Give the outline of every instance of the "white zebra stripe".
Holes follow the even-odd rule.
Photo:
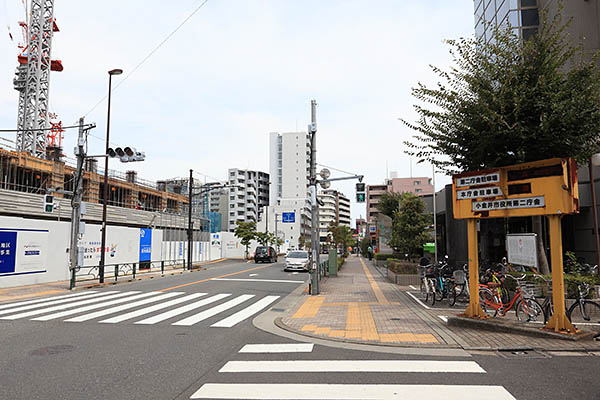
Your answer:
[[[47,302],[52,301],[60,299],[70,298],[87,295],[89,294],[96,293],[96,291],[85,291],[87,292],[73,293],[66,295],[48,297],[31,300],[23,301],[15,303],[4,304],[0,305],[0,309],[10,308],[19,306]]]
[[[240,322],[246,319],[260,311],[272,303],[281,296],[266,296],[257,302],[234,314],[233,314],[226,318],[211,325],[211,327],[224,327],[229,328],[234,326]]]
[[[187,312],[201,307],[208,304],[212,303],[232,295],[227,293],[223,294],[218,294],[191,304],[174,309],[143,320],[134,323],[137,324],[147,324],[149,325],[154,324]]]
[[[220,313],[236,306],[255,296],[246,294],[237,297],[229,301],[209,309],[176,322],[171,325],[177,326],[190,326]]]

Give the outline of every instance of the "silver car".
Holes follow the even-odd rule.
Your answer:
[[[292,251],[286,255],[284,271],[294,270],[303,271],[309,271],[309,263],[308,252],[304,251]]]

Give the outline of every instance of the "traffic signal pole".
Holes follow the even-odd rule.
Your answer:
[[[311,280],[310,295],[317,295],[320,293],[319,282],[320,277],[319,270],[319,238],[318,213],[317,190],[316,157],[316,133],[317,129],[316,118],[316,100],[311,100],[311,123],[308,127],[311,143],[310,170],[310,180],[311,208]]]

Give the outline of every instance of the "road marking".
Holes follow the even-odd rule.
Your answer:
[[[72,309],[35,318],[31,319],[38,321],[45,321],[53,319],[61,318],[67,316],[75,314],[79,314],[85,312],[109,306],[143,298],[157,294],[150,291],[150,293],[143,293],[132,296],[119,298],[115,300],[108,301],[83,307]]]
[[[199,313],[183,319],[172,324],[176,326],[190,326],[220,313],[236,306],[255,296],[256,295],[252,295],[246,294],[237,297],[224,303],[206,310]]]
[[[5,310],[0,311],[0,315],[8,314],[15,312],[28,310],[36,308],[49,306],[58,304],[67,303],[74,299],[68,298],[67,299],[55,300],[46,302],[41,304],[39,303],[27,305],[11,309]],[[97,297],[102,296],[113,293],[116,293],[116,291],[110,291],[108,292],[104,292],[89,294],[84,295],[86,296],[77,297],[75,300],[85,299]]]
[[[281,296],[267,296],[240,311],[226,318],[211,325],[211,327],[224,327],[229,328],[234,326],[240,322],[246,319],[260,311],[272,303]]]
[[[100,323],[116,323],[120,322],[153,312],[159,310],[173,306],[205,295],[208,293],[195,293],[190,295],[168,301],[168,302],[157,304],[153,306],[134,311],[104,320],[98,322]]]
[[[445,323],[449,322],[448,321],[448,318],[447,317],[442,315],[438,315],[439,318]]]
[[[4,309],[14,307],[27,305],[31,304],[47,302],[56,300],[61,299],[70,298],[96,293],[95,291],[87,291],[85,292],[65,295],[59,296],[55,296],[47,298],[31,300],[14,303],[0,305],[0,309]]]
[[[161,292],[175,289],[195,284],[205,282],[219,278],[222,278],[239,274],[259,269],[263,269],[272,266],[270,265],[266,265],[264,266],[260,266],[240,271],[232,273],[222,275],[197,281],[187,283],[159,290],[157,291]]]
[[[411,293],[407,291],[405,293],[407,294],[414,299],[417,303],[421,305],[425,308],[429,310],[430,309],[431,309],[430,307],[426,305],[420,300]]]
[[[277,399],[312,400],[316,399],[327,400],[401,399],[454,400],[478,400],[489,398],[496,400],[517,400],[506,389],[501,386],[473,385],[399,385],[317,384],[251,384],[209,383],[204,385],[192,395],[190,399]]]
[[[389,304],[388,300],[386,298],[368,269],[367,265],[365,263],[361,257],[360,261],[362,265],[363,269],[364,272],[377,299],[380,304]]]
[[[414,290],[420,290],[414,286],[414,285],[410,285],[408,286]]]
[[[125,293],[118,293],[91,299],[87,299],[83,301],[79,301],[74,303],[63,304],[56,306],[45,308],[35,310],[13,315],[2,317],[0,319],[14,320],[16,319],[29,317],[35,315],[72,308],[92,303],[99,302],[117,297],[128,296],[132,294],[132,292],[124,292]],[[138,292],[133,292],[134,293],[140,293]]]
[[[293,372],[297,373],[306,372],[390,372],[407,373],[411,372],[426,373],[487,373],[475,361],[448,361],[426,360],[287,360],[285,361],[228,361],[218,372],[240,373],[245,372],[254,372],[258,373],[265,372]]]
[[[314,344],[310,343],[287,343],[285,344],[246,344],[243,348],[239,350],[239,353],[281,353],[312,352]]]
[[[258,276],[260,274],[254,273],[253,274],[249,274],[250,277],[254,276]]]
[[[218,294],[191,304],[180,307],[157,315],[134,323],[137,324],[145,324],[149,325],[157,323],[176,316],[201,307],[212,303],[232,295],[227,293]]]
[[[289,280],[272,280],[266,279],[246,278],[215,278],[214,281],[240,281],[259,282],[280,283],[294,283],[298,284],[305,283],[305,281]]]
[[[65,320],[67,322],[81,322],[100,317],[117,312],[147,304],[162,300],[182,294],[182,292],[173,292],[171,293],[161,294],[142,300],[107,309],[102,310],[92,313],[72,318]],[[155,292],[151,292],[151,294],[158,294]]]

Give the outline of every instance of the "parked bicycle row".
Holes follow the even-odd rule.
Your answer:
[[[490,267],[482,267],[480,271],[480,280],[478,290],[481,307],[486,315],[494,317],[505,317],[509,311],[514,310],[517,320],[523,322],[547,322],[553,314],[553,309],[551,287],[551,280],[539,274],[518,272],[504,260]],[[436,264],[421,265],[420,289],[425,302],[433,306],[445,299],[448,306],[454,306],[458,300],[469,302],[469,273],[467,264],[456,270],[452,269],[445,258]],[[565,298],[565,309],[571,322],[575,324],[586,325],[600,329],[600,304],[592,300],[588,299],[591,287],[589,283],[582,281],[576,283],[576,292],[572,301]]]

